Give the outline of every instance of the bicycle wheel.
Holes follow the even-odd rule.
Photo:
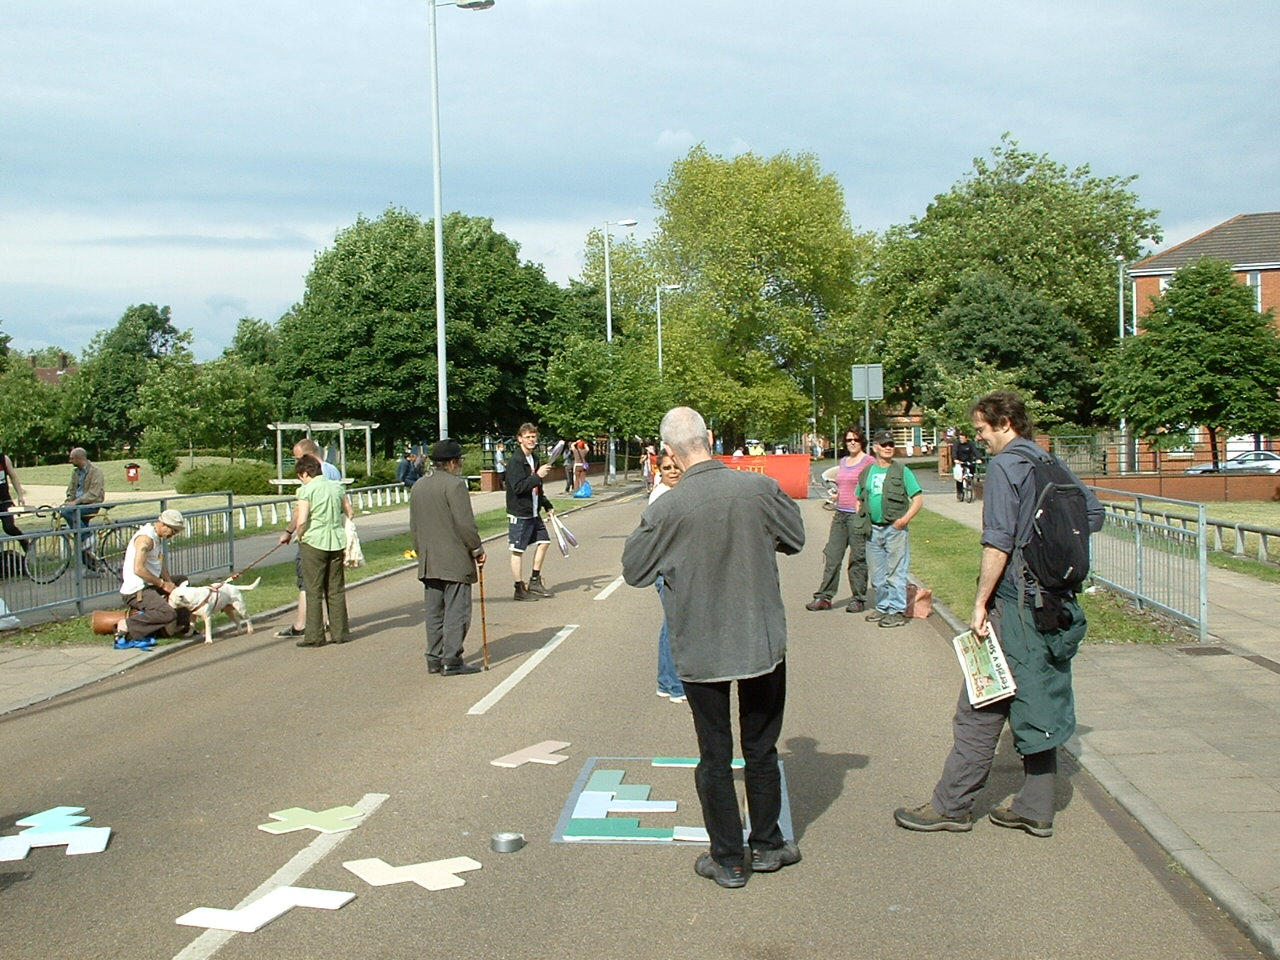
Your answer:
[[[964,485],[964,502],[971,503],[974,501],[974,482],[972,478],[966,478]]]
[[[67,538],[51,533],[33,536],[31,543],[24,555],[24,565],[27,577],[38,585],[50,583],[61,577],[70,564],[71,558]]]
[[[97,538],[97,557],[100,571],[108,574],[119,580],[122,576],[123,565],[127,548],[131,539],[137,531],[137,527],[115,527],[99,532]]]

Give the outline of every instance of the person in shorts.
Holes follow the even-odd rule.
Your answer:
[[[539,512],[544,509],[548,515],[554,515],[554,509],[544,490],[544,481],[552,468],[552,464],[539,464],[536,449],[539,437],[538,429],[533,423],[525,423],[518,429],[517,448],[508,462],[506,473],[506,497],[509,526],[508,535],[514,586],[514,599],[518,601],[533,601],[554,596],[545,586],[541,572],[551,537]],[[523,557],[531,546],[533,550],[532,568],[527,584],[522,577]]]

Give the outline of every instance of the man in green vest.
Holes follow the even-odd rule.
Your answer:
[[[863,472],[856,494],[859,501],[859,524],[868,536],[866,553],[876,605],[865,619],[884,628],[898,627],[906,623],[906,608],[909,556],[908,524],[923,505],[922,489],[910,469],[895,461],[896,445],[892,434],[885,429],[875,433],[872,439],[872,452],[876,461]]]

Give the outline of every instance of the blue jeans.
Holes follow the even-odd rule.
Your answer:
[[[866,547],[867,558],[870,568],[872,585],[875,595],[877,610],[883,613],[905,613],[908,581],[909,549],[908,529],[899,530],[890,525],[872,525],[872,531]]]
[[[655,584],[660,598],[664,606],[664,614],[658,643],[657,690],[674,697],[684,697],[684,687],[677,673],[671,651],[665,612],[664,581],[660,575]]]

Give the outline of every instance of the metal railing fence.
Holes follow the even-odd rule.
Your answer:
[[[51,530],[46,519],[40,529],[32,512],[12,514],[24,532],[22,538],[0,534],[0,598],[9,614],[16,616],[67,607],[82,615],[101,598],[118,596],[121,579],[117,570],[92,567],[74,538],[92,534],[91,547],[106,542],[119,530],[119,543],[126,543],[141,525],[157,519],[162,510],[172,507],[182,510],[187,525],[181,534],[166,544],[168,567],[175,575],[194,576],[235,571],[235,542],[237,533],[264,532],[282,529],[288,522],[294,497],[270,497],[236,504],[230,491],[216,493],[103,503],[102,507],[111,514],[111,522],[95,522],[80,531],[67,528]],[[400,484],[348,489],[354,508],[359,511],[407,503],[410,489]],[[44,584],[27,575],[24,557],[28,549],[41,551],[45,556],[66,557],[66,568]],[[209,505],[210,497],[220,502]]]
[[[1091,538],[1091,577],[1108,588],[1134,600],[1140,608],[1151,608],[1189,625],[1205,642],[1208,628],[1208,523],[1204,504],[1094,487],[1107,510],[1102,530]],[[1196,523],[1176,524],[1157,518],[1158,513],[1148,505],[1153,502],[1177,504],[1183,511],[1196,513]]]

